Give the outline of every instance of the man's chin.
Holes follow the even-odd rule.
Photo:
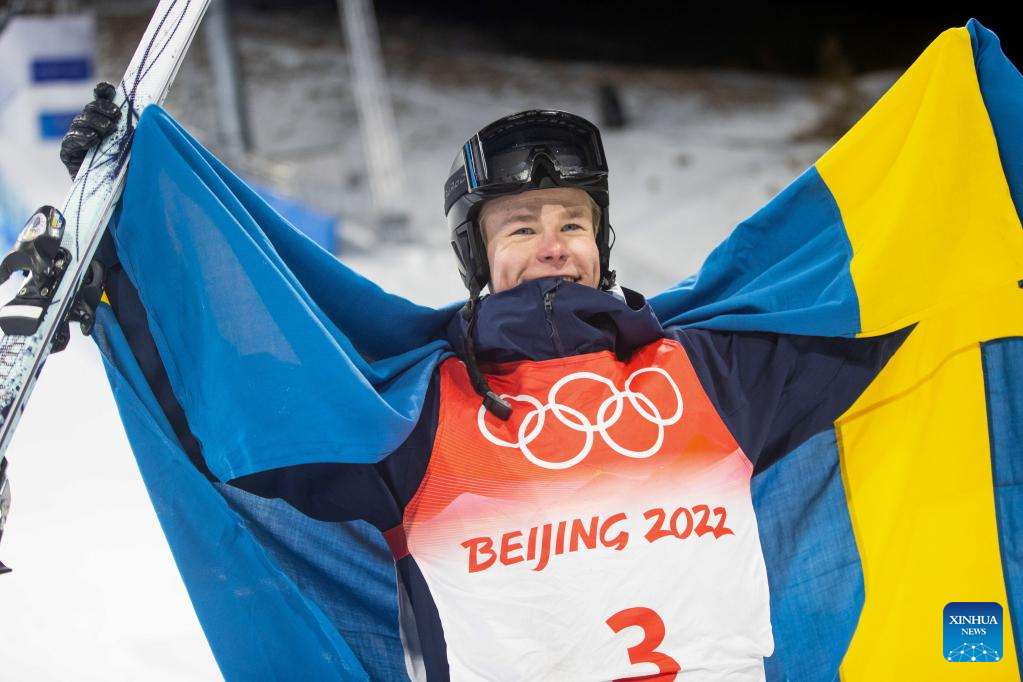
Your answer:
[[[524,277],[517,282],[517,284],[521,284],[522,282],[543,279],[559,279],[564,281],[593,287],[595,286],[586,281],[583,277],[579,277],[559,275],[554,275],[543,274],[534,276]]]

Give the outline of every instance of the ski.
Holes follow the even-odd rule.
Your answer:
[[[116,130],[88,153],[60,210],[44,206],[32,216],[0,268],[0,279],[19,271],[27,276],[19,295],[0,310],[0,401],[0,538],[10,502],[5,453],[48,354],[67,345],[69,321],[78,321],[88,334],[103,275],[92,261],[124,183],[135,127],[146,105],[162,103],[211,0],[161,0],[119,85],[114,101],[123,111]],[[7,569],[0,562],[0,574]]]

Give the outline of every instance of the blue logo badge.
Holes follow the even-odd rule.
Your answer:
[[[943,629],[944,659],[953,662],[996,662],[1001,660],[1003,640],[1003,610],[1000,604],[993,602],[951,602],[945,606],[943,614]]]

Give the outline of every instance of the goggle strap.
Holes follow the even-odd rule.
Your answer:
[[[478,185],[475,172],[475,165],[473,159],[473,154],[470,145],[471,140],[466,142],[463,148],[463,166],[465,171],[467,188],[469,192],[474,191]]]
[[[486,157],[483,151],[482,142],[478,132],[475,136],[477,156],[479,167],[479,177],[485,181],[489,180],[489,171],[487,165]]]

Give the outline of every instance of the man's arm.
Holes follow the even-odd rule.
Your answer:
[[[878,374],[911,331],[909,327],[883,336],[866,338],[820,337],[750,332],[724,332],[696,329],[671,329],[668,336],[678,340],[688,354],[705,389],[726,425],[755,466],[755,472],[761,471],[815,434],[830,427],[855,401]]]

